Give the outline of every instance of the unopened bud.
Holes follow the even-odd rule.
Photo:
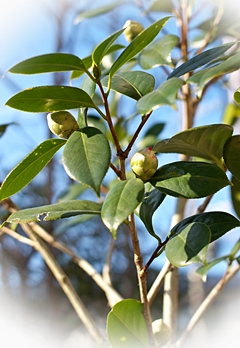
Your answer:
[[[126,41],[130,42],[140,33],[144,30],[143,26],[138,22],[137,21],[127,20],[124,25],[123,28],[127,27],[125,28],[124,34]]]
[[[136,176],[137,177],[141,179],[145,182],[146,181],[153,176],[157,169],[158,165],[158,160],[154,152],[151,147],[140,150],[136,153],[132,158],[130,162],[131,167]]]
[[[77,122],[73,115],[69,112],[65,111],[56,111],[58,112],[48,113],[47,118],[48,126],[51,132],[61,138],[69,138],[71,134],[75,131],[79,129],[78,123]]]

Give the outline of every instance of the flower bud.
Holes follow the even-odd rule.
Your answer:
[[[158,165],[158,160],[154,152],[151,147],[140,150],[136,153],[132,158],[130,162],[131,167],[136,176],[137,177],[141,179],[145,182],[146,181],[151,177],[153,176],[157,169]]]
[[[61,138],[69,138],[71,134],[75,131],[79,129],[78,123],[72,114],[66,111],[56,111],[58,112],[48,113],[47,118],[48,126],[51,132]]]
[[[137,21],[127,20],[124,25],[123,28],[127,27],[125,28],[124,34],[126,41],[130,42],[140,33],[144,30],[143,26],[138,22]]]

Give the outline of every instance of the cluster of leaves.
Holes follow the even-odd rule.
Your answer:
[[[124,47],[114,43],[124,31],[124,28],[112,34],[94,49],[92,55],[82,59],[74,55],[60,53],[43,55],[28,59],[12,67],[8,72],[20,74],[34,74],[70,71],[72,79],[85,75],[81,88],[66,86],[43,86],[27,89],[16,94],[7,101],[6,105],[19,110],[35,113],[79,109],[78,118],[79,130],[74,132],[68,139],[49,139],[40,144],[15,167],[7,176],[0,189],[0,201],[12,196],[26,186],[49,162],[59,149],[64,146],[62,158],[65,171],[72,179],[89,187],[100,197],[103,180],[109,169],[114,168],[120,179],[111,188],[105,197],[101,197],[103,201],[77,200],[66,201],[50,205],[22,210],[11,214],[4,223],[43,221],[54,220],[84,214],[100,215],[103,222],[115,238],[119,226],[139,207],[138,214],[150,234],[158,240],[159,249],[165,250],[166,256],[173,265],[181,267],[197,262],[204,265],[198,272],[204,278],[209,269],[222,260],[233,260],[237,252],[233,251],[229,256],[209,262],[205,259],[209,244],[240,224],[238,219],[226,212],[215,212],[203,213],[188,217],[173,227],[164,241],[155,233],[152,222],[153,215],[167,195],[189,199],[201,198],[211,196],[223,188],[234,184],[239,190],[240,170],[240,135],[233,135],[233,126],[226,124],[216,124],[193,128],[179,133],[168,139],[157,142],[152,149],[157,153],[178,153],[191,157],[193,161],[179,161],[160,166],[146,184],[140,178],[123,177],[115,164],[111,149],[116,145],[119,158],[125,160],[131,148],[123,151],[118,142],[109,140],[103,124],[114,128],[108,106],[108,96],[112,90],[135,100],[137,113],[141,115],[143,120],[149,117],[154,110],[164,105],[175,106],[178,93],[185,84],[197,85],[196,97],[201,98],[205,88],[210,81],[240,68],[240,53],[235,48],[230,55],[225,55],[226,51],[235,45],[234,41],[202,52],[174,69],[165,82],[156,87],[154,77],[144,71],[160,65],[174,66],[169,55],[178,42],[178,37],[168,34],[154,40],[170,17],[164,17],[143,30],[128,46]],[[127,335],[125,327],[129,329],[127,342],[139,340],[138,346],[147,347],[144,321],[141,304],[134,300],[126,300],[115,306],[109,316],[108,321],[109,339],[113,345]],[[103,69],[103,57],[117,51],[120,53],[109,70]],[[98,114],[98,126],[101,122],[101,129],[89,125],[91,118],[88,114],[88,109],[94,109]],[[129,61],[140,65],[141,70],[120,71]],[[96,101],[96,89],[97,85],[104,103],[100,106]],[[235,101],[239,102],[240,89],[234,93]],[[226,174],[227,169],[235,177],[231,182]],[[131,313],[131,323],[127,315],[130,306],[134,307]],[[119,329],[119,322],[125,322],[123,333]],[[191,76],[186,81],[182,76],[190,72]],[[136,314],[136,322],[132,321],[132,313]],[[118,331],[113,330],[117,325]]]

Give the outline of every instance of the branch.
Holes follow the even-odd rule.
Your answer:
[[[176,348],[180,347],[190,333],[208,308],[219,294],[225,286],[237,273],[240,269],[240,264],[230,271],[227,271],[223,277],[216,285],[201,304],[192,317],[188,324],[186,329],[176,343]]]
[[[18,233],[4,226],[0,228],[0,234],[4,233],[9,235],[15,239],[21,242],[22,243],[29,245],[33,247],[35,247],[35,243],[31,240],[18,234]]]

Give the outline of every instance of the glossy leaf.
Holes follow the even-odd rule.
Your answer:
[[[92,58],[93,64],[99,67],[102,60],[105,55],[106,55],[110,48],[120,35],[124,32],[125,28],[119,30],[111,35],[97,46],[94,50],[92,54]]]
[[[161,204],[166,196],[166,195],[156,189],[154,189],[149,192],[145,193],[145,194],[144,198],[140,207],[139,215],[141,219],[145,225],[150,234],[151,234],[156,237],[153,226],[152,221],[153,215],[157,209]],[[161,241],[159,237],[158,236],[159,241]]]
[[[89,107],[96,108],[96,106],[93,102],[91,98],[86,92],[81,89],[75,87],[63,86],[42,86],[40,87],[35,87],[27,89],[16,94],[7,101],[6,104],[11,107],[22,111],[33,112],[48,112],[65,110],[70,109],[75,109],[83,107]]]
[[[136,100],[140,99],[144,95],[152,91],[154,87],[155,81],[154,77],[147,73],[140,71],[128,71],[126,72],[122,72],[115,75],[112,79],[111,85],[111,89],[117,92],[125,95]],[[106,77],[101,81],[104,86],[108,87],[108,78]]]
[[[231,126],[224,124],[214,124],[212,125],[202,126],[193,128],[179,133],[173,136],[172,138],[158,142],[153,149],[158,153],[180,153],[185,155],[198,157],[212,161],[216,162],[220,167],[222,166],[221,161],[223,154],[223,148],[226,141],[231,136],[233,132],[233,128]]]
[[[240,180],[240,135],[234,135],[227,140],[224,147],[223,154],[224,160],[227,167],[230,172],[239,180]]]
[[[164,193],[175,197],[188,198],[199,198],[209,196],[224,187],[231,184],[228,179],[224,171],[214,164],[199,162],[190,162],[178,161],[180,162],[171,163],[160,167],[149,181],[157,189]]]
[[[216,265],[223,261],[227,261],[227,256],[223,256],[207,262],[207,264],[200,267],[196,270],[196,274],[201,277],[204,282],[207,280],[207,273]]]
[[[119,182],[114,186],[110,190],[107,195],[103,204],[101,216],[104,223],[116,239],[116,233],[119,226],[136,208],[139,205],[143,198],[144,192],[144,185],[142,180],[133,178],[135,179],[126,180]]]
[[[96,128],[92,127],[85,127],[73,133],[68,140],[63,152],[63,165],[68,175],[73,179],[90,187],[99,195],[100,193],[100,187],[103,179],[109,167],[111,155],[111,153],[108,141],[104,134]]]
[[[235,104],[231,103],[232,104],[228,104],[225,109],[222,122],[229,125],[233,126],[239,118],[240,116],[240,106],[239,106]]]
[[[149,112],[158,108],[163,105],[175,106],[175,102],[177,95],[178,90],[181,88],[184,83],[185,82],[178,78],[172,78],[171,80],[167,80],[162,84],[155,90],[153,92],[149,93],[141,98],[137,103],[137,109],[138,113],[143,114],[145,114]]]
[[[28,222],[47,221],[66,218],[73,216],[84,214],[100,214],[101,210],[101,204],[94,202],[86,200],[71,200],[73,201],[68,201],[44,206],[26,209],[21,210],[15,212],[8,217],[7,222],[10,223],[17,223],[21,222],[26,223]]]
[[[184,226],[189,224],[193,222],[198,222],[203,223],[209,227],[211,231],[211,242],[219,238],[232,229],[240,226],[240,223],[238,219],[237,219],[233,216],[227,213],[223,212],[205,212],[207,213],[197,214],[186,218],[174,226],[171,230],[170,235],[172,235],[179,232],[183,227]]]
[[[171,57],[171,53],[172,49],[176,46],[179,40],[177,36],[169,34],[165,35],[156,42],[152,43],[148,48],[144,49],[140,55],[139,60],[139,62],[141,66],[145,70],[164,65],[167,65],[173,67],[173,65]]]
[[[208,63],[212,60],[218,57],[224,53],[236,43],[237,42],[233,42],[225,44],[209,49],[195,56],[184,63],[174,70],[168,77],[168,79],[172,78],[173,77],[178,77],[183,75],[200,67]]]
[[[238,217],[240,218],[240,181],[233,176],[232,175],[232,180],[231,193],[232,203],[235,211]]]
[[[7,176],[2,184],[0,188],[0,201],[13,195],[18,192],[31,182],[36,175],[45,167],[54,155],[66,142],[66,140],[60,139],[49,139],[40,144],[31,152],[19,163],[12,170]]]
[[[8,126],[15,125],[17,124],[14,122],[10,122],[12,123],[5,124],[1,124],[0,127],[0,137],[2,137],[8,127]]]
[[[87,70],[83,62],[80,58],[76,56],[71,54],[61,53],[55,53],[51,54],[46,54],[34,57],[23,61],[10,68],[8,72],[19,74],[36,74],[54,72],[58,72],[78,70],[83,72]]]
[[[201,98],[202,94],[202,92],[206,84],[214,78],[218,77],[231,72],[238,70],[240,67],[240,52],[238,52],[238,53],[231,57],[225,61],[215,66],[202,71],[198,72],[191,77],[187,80],[187,83],[190,83],[197,84],[197,93],[196,93],[198,98]]]
[[[166,256],[170,262],[172,264],[177,267],[183,267],[197,262],[205,264],[206,260],[206,254],[211,238],[211,231],[208,226],[203,223],[194,222],[187,225],[183,226],[181,230],[172,237],[167,243],[165,249]]]
[[[132,299],[126,299],[121,301],[114,305],[112,309],[108,315],[107,322],[107,332],[110,343],[113,348],[127,348],[131,347],[144,348],[149,348],[149,342],[147,330],[145,320],[143,314],[143,304],[136,300]]]
[[[96,8],[88,11],[81,11],[78,15],[74,21],[74,24],[78,24],[80,22],[85,19],[91,18],[107,13],[113,10],[120,5],[124,3],[124,1],[116,1],[118,2],[111,3],[107,5],[99,7]]]
[[[165,17],[155,22],[147,28],[144,30],[138,35],[136,37],[123,51],[114,63],[111,68],[109,72],[109,85],[108,89],[110,89],[111,81],[112,78],[115,73],[124,65],[128,62],[139,53],[152,42],[154,38],[158,35],[162,28],[168,20],[171,17]]]

